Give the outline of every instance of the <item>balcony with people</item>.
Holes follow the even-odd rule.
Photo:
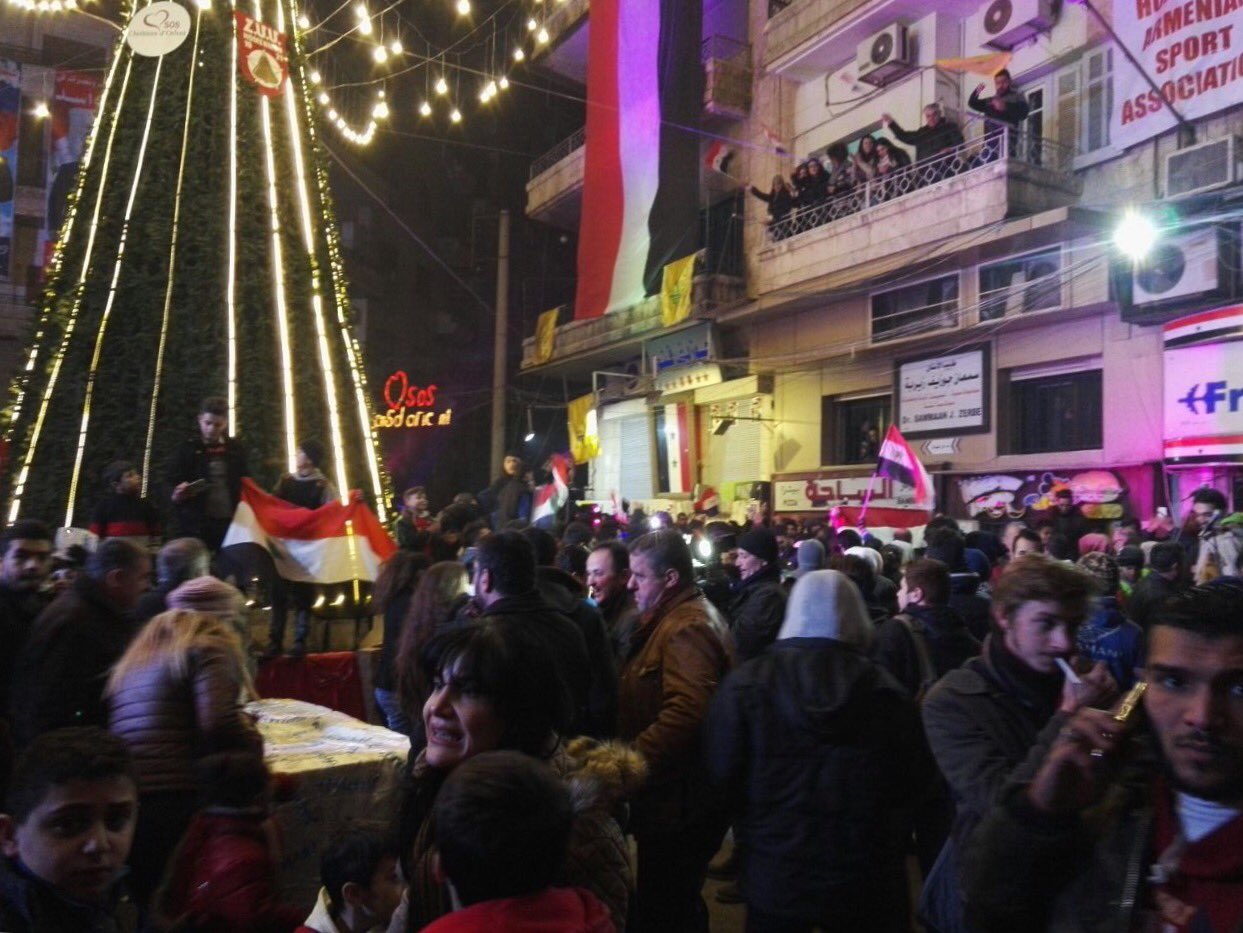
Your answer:
[[[1020,120],[1006,121],[1002,101],[990,108],[991,97],[981,102],[978,91],[972,98],[986,114],[979,134],[965,140],[961,128],[934,103],[924,108],[924,125],[910,132],[884,113],[881,134],[865,133],[855,139],[838,141],[799,164],[789,179],[776,175],[767,191],[752,186],[751,193],[765,203],[764,232],[755,267],[757,292],[762,295],[876,262],[900,265],[903,257],[958,237],[973,236],[1000,222],[1076,204],[1082,189],[1072,170],[1073,153],[1068,147],[1033,133]]]

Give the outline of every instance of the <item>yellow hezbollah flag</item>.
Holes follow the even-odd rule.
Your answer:
[[[576,464],[584,463],[596,457],[599,453],[599,439],[596,433],[594,413],[595,395],[590,393],[567,402],[567,422],[571,457]]]
[[[662,326],[668,327],[681,321],[688,317],[691,309],[695,260],[699,254],[695,253],[674,261],[664,266],[661,291],[661,308]]]
[[[535,333],[535,349],[533,361],[536,365],[548,362],[552,358],[555,342],[556,330],[560,307],[544,312],[538,317]]]
[[[997,52],[962,58],[954,58],[940,59],[935,62],[936,67],[949,71],[960,73],[969,73],[992,77],[998,72],[1008,67],[1013,56],[1011,52]]]

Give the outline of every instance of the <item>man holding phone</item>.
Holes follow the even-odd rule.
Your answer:
[[[1227,502],[1223,493],[1211,487],[1204,487],[1193,493],[1190,522],[1187,530],[1191,532],[1182,541],[1188,552],[1194,584],[1203,584],[1224,575],[1237,575],[1243,549],[1243,541],[1231,527],[1223,527],[1221,520],[1226,515]]]
[[[1034,931],[1157,930],[1175,933],[1234,931],[1243,928],[1243,625],[1243,589],[1230,580],[1195,588],[1168,601],[1155,615],[1150,636],[1143,715],[1127,718],[1085,706],[1068,719],[1030,781],[1011,785],[984,819],[968,848],[965,870],[969,922],[978,930]]]
[[[241,479],[248,475],[246,452],[241,443],[227,434],[228,418],[227,400],[212,395],[202,400],[197,418],[198,434],[184,442],[176,451],[168,477],[176,522],[181,536],[200,538],[213,554],[218,550],[231,521],[240,497]]]

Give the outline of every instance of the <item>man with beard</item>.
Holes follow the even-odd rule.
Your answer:
[[[601,543],[590,552],[587,559],[587,581],[591,597],[595,602],[605,622],[618,670],[626,660],[631,637],[638,625],[639,613],[633,596],[628,587],[630,574],[629,553],[624,545],[615,540]]]
[[[1110,713],[1084,706],[1068,719],[1031,780],[1010,786],[979,828],[966,870],[969,918],[978,929],[1017,931],[1161,930],[1173,933],[1236,931],[1243,925],[1243,707],[1243,592],[1231,585],[1215,584],[1196,588],[1167,601],[1154,616],[1145,677],[1148,685],[1143,701],[1147,724],[1137,727],[1137,717],[1121,723]]]

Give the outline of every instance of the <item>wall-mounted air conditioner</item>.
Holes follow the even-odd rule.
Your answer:
[[[1170,301],[1216,291],[1221,285],[1220,248],[1217,228],[1213,225],[1206,225],[1189,232],[1172,236],[1159,242],[1142,262],[1135,265],[1132,284],[1132,304],[1139,306]]]
[[[1239,150],[1237,138],[1230,136],[1180,149],[1165,156],[1163,178],[1166,197],[1176,197],[1205,191],[1230,184],[1238,177],[1238,166]]]
[[[858,80],[879,87],[884,86],[914,70],[906,26],[895,23],[865,40],[857,49],[856,68]]]
[[[968,20],[966,37],[967,55],[981,49],[1008,51],[1042,33],[1048,32],[1056,24],[1058,17],[1058,0],[989,0]]]

